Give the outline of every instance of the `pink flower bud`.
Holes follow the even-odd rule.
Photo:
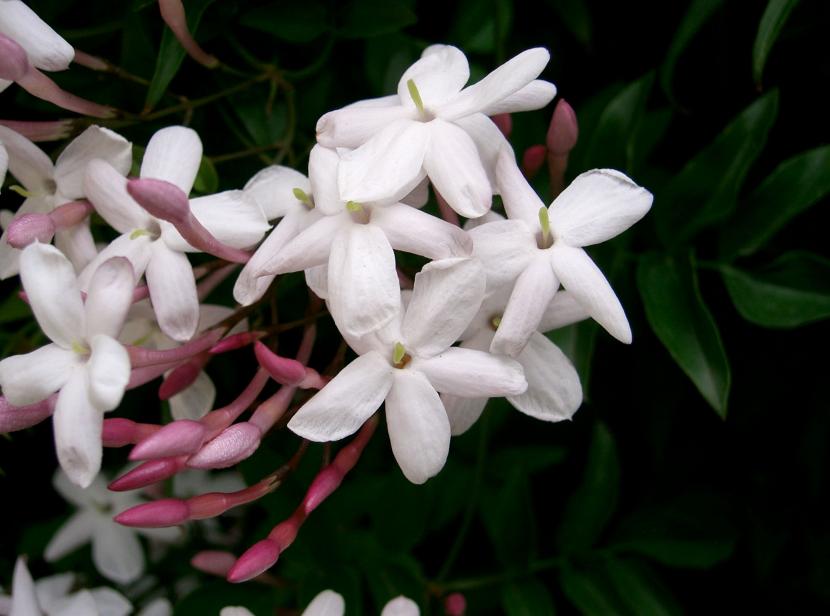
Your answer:
[[[43,243],[50,243],[55,233],[55,225],[48,215],[42,214],[24,214],[13,219],[7,230],[7,240],[8,244],[17,249],[22,249],[35,241]]]
[[[522,170],[524,174],[529,180],[535,177],[543,165],[547,154],[547,147],[541,144],[532,146],[526,149],[523,155],[522,162]]]
[[[555,108],[551,120],[547,134],[546,142],[548,150],[553,154],[558,155],[568,154],[575,147],[578,137],[578,124],[576,115],[574,110],[564,99],[560,99]]]
[[[236,557],[232,553],[223,551],[206,550],[198,553],[191,559],[190,564],[196,569],[206,573],[218,576],[225,577],[236,561]]]
[[[145,528],[153,528],[173,526],[187,521],[189,516],[189,509],[187,504],[181,500],[172,498],[159,500],[134,506],[116,515],[113,519],[118,523],[125,526]]]
[[[76,122],[72,120],[42,121],[29,121],[5,120],[0,120],[0,124],[9,128],[22,135],[28,139],[35,142],[60,140],[69,136],[72,132]]]
[[[264,336],[266,332],[256,331],[251,332],[241,332],[224,338],[214,345],[209,351],[212,354],[219,354],[239,349],[252,343]]]
[[[172,31],[176,38],[191,58],[208,68],[214,68],[220,63],[215,57],[205,52],[192,37],[189,31],[185,11],[182,0],[159,0],[159,7],[162,18]]]
[[[70,93],[62,89],[52,80],[37,69],[30,66],[28,71],[17,80],[18,85],[34,96],[52,103],[62,108],[82,114],[102,118],[111,118],[117,115],[116,110],[110,107],[98,104]]]
[[[160,387],[158,393],[159,400],[168,400],[173,396],[183,391],[193,384],[201,372],[205,362],[191,360],[177,367],[165,378]]]
[[[188,196],[175,184],[163,180],[151,178],[128,179],[127,190],[139,205],[154,217],[170,222],[177,226],[188,219],[190,215],[190,207]]]
[[[262,343],[257,341],[254,346],[254,351],[259,364],[268,371],[272,378],[282,385],[297,385],[302,381],[306,373],[306,367],[301,363],[296,360],[279,356],[268,348]]]
[[[207,430],[200,422],[186,419],[181,419],[168,424],[153,434],[139,442],[132,450],[129,456],[129,460],[142,460],[183,455],[188,455],[200,449],[206,437]]]
[[[137,442],[160,430],[160,426],[152,424],[141,424],[125,418],[108,418],[103,421],[102,436],[102,442],[105,447],[120,447]]]
[[[280,547],[273,539],[264,539],[251,546],[243,555],[238,558],[233,566],[228,573],[226,579],[232,583],[240,583],[251,579],[264,572],[276,563],[280,554]]]
[[[491,116],[491,119],[497,126],[506,138],[509,138],[512,131],[512,116],[508,113],[496,114],[498,115]]]
[[[17,81],[24,77],[30,67],[28,57],[24,49],[14,40],[0,33],[0,79],[4,79],[10,81]]]
[[[57,396],[54,395],[42,401],[28,405],[16,407],[8,403],[5,397],[0,396],[0,434],[12,432],[24,429],[33,426],[51,416],[54,411]]]
[[[242,422],[229,427],[216,437],[207,443],[196,453],[187,460],[187,465],[192,468],[208,469],[225,468],[232,466],[253,454],[259,446],[261,439],[261,432],[254,424],[247,422]]]
[[[57,229],[68,228],[81,223],[95,210],[87,200],[80,200],[63,204],[56,208],[48,214],[49,217]]]
[[[313,510],[338,488],[343,478],[342,472],[330,465],[319,472],[308,489],[308,490],[302,505],[306,514],[310,514]]]
[[[464,595],[456,592],[447,596],[444,601],[444,608],[446,616],[464,616],[467,607]]]
[[[129,471],[109,484],[108,488],[113,491],[127,491],[142,488],[175,475],[180,470],[185,466],[186,456],[180,456],[148,461]]]
[[[209,349],[221,338],[223,333],[221,329],[213,329],[186,343],[174,348],[161,350],[125,345],[130,357],[132,369],[148,366],[188,360],[195,355]]]

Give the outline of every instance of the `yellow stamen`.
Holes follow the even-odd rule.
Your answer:
[[[359,202],[352,201],[348,201],[345,206],[348,211],[351,212],[359,212],[363,211],[363,209]]]
[[[296,198],[310,209],[314,207],[314,204],[310,196],[304,191],[300,188],[293,188],[293,193]]]
[[[25,198],[28,198],[32,196],[32,194],[20,185],[12,185],[8,188],[14,192]]]
[[[410,79],[407,82],[407,87],[410,95],[413,101],[420,113],[424,113],[424,106],[421,97],[414,80]]]
[[[393,363],[397,365],[401,363],[404,358],[406,354],[405,348],[400,342],[396,342],[393,353]]]

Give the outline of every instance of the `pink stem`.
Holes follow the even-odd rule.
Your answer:
[[[21,406],[14,406],[8,403],[5,397],[0,396],[0,434],[18,431],[35,425],[48,418],[53,414],[57,398],[57,394],[53,394],[44,400],[32,404]]]
[[[163,350],[149,349],[129,345],[125,345],[130,357],[131,366],[135,368],[187,360],[197,354],[210,349],[222,336],[222,330],[214,329],[206,332],[199,337],[175,348]]]
[[[82,114],[100,118],[114,118],[117,114],[115,109],[81,98],[62,89],[52,80],[34,67],[30,67],[28,71],[16,82],[23,88],[32,95],[52,103],[62,108]]]
[[[0,119],[0,124],[9,128],[22,135],[31,141],[37,142],[61,140],[69,136],[72,132],[76,121],[68,119],[53,121],[20,121]]]
[[[197,284],[197,293],[200,301],[204,301],[207,296],[230,275],[236,270],[237,264],[228,264],[212,272]]]
[[[205,52],[193,38],[189,31],[184,7],[181,0],[159,0],[159,7],[162,18],[171,30],[179,42],[191,58],[208,68],[214,68],[220,63],[215,57]]]

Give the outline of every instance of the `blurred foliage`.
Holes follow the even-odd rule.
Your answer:
[[[109,124],[140,146],[162,125],[185,122],[201,133],[206,155],[195,190],[239,188],[260,167],[275,162],[304,168],[318,115],[358,99],[392,93],[401,72],[432,42],[459,44],[469,55],[474,80],[522,49],[542,44],[553,52],[545,75],[577,110],[581,132],[568,175],[603,166],[620,168],[655,194],[654,208],[644,221],[616,241],[591,251],[621,297],[634,330],[634,344],[624,348],[588,322],[551,335],[573,359],[586,387],[586,403],[568,425],[543,425],[494,400],[472,431],[454,440],[445,471],[424,486],[412,486],[399,475],[382,430],[340,490],[310,518],[294,545],[281,557],[270,584],[236,587],[191,571],[189,557],[210,545],[197,527],[152,565],[153,576],[173,597],[177,578],[198,580],[180,587],[176,615],[214,615],[223,604],[245,604],[260,615],[303,605],[319,590],[332,587],[346,597],[349,614],[376,613],[384,601],[403,593],[418,601],[426,614],[441,614],[440,598],[453,590],[465,593],[471,614],[671,614],[708,611],[814,613],[830,608],[830,541],[827,444],[830,433],[825,358],[830,310],[830,262],[825,257],[830,164],[825,98],[816,94],[830,76],[826,45],[830,7],[822,2],[693,0],[686,3],[606,3],[587,0],[506,1],[366,0],[186,1],[189,23],[200,43],[224,63],[211,72],[190,60],[162,24],[152,0],[70,2],[42,0],[32,5],[77,48],[112,61],[118,72],[98,73],[79,67],[55,77],[65,88],[127,112]],[[47,423],[0,441],[0,486],[6,503],[0,579],[9,580],[16,553],[28,552],[35,577],[51,570],[39,557],[54,528],[70,511],[50,488],[55,462]],[[292,511],[319,466],[322,447],[314,446],[282,489],[220,522],[239,553]],[[0,312],[2,355],[26,351],[43,342],[12,280],[6,282]],[[291,455],[297,439],[280,430],[240,469],[248,482],[256,482]],[[67,117],[14,87],[3,93],[3,118],[23,119]],[[209,365],[223,403],[242,388],[252,364],[220,357]],[[518,153],[544,139],[550,109],[514,116],[513,145]],[[302,317],[301,276],[281,279],[273,307],[284,320]],[[153,384],[127,396],[119,415],[156,421]],[[57,568],[79,570],[92,585],[100,582],[85,548],[58,563]],[[321,322],[322,345],[312,362],[321,369],[329,362],[338,340],[330,323]],[[106,455],[113,472],[126,461],[123,450]],[[230,287],[225,283],[210,300],[230,304]],[[4,190],[1,205],[14,210],[21,199]],[[137,585],[126,593],[139,602],[146,591]],[[44,149],[54,156],[61,145],[47,142]]]

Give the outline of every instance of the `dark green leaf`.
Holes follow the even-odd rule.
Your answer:
[[[728,217],[736,207],[738,195],[747,173],[766,143],[767,135],[775,120],[778,109],[778,92],[773,90],[753,103],[734,119],[712,143],[694,157],[655,200],[655,212],[658,231],[664,244],[668,246],[682,245],[703,228]]]
[[[592,360],[599,328],[593,320],[587,320],[551,332],[547,335],[566,355],[574,365],[579,375],[583,391],[588,397]]]
[[[501,603],[505,616],[552,616],[556,613],[550,591],[537,579],[533,578],[507,584],[501,587]]]
[[[416,43],[411,37],[398,33],[372,38],[366,41],[365,60],[365,71],[375,95],[396,93],[399,79],[405,70],[418,59],[420,52]]]
[[[793,8],[798,4],[798,0],[769,0],[759,25],[753,48],[753,80],[760,86],[766,61],[771,49],[778,37]]]
[[[204,194],[211,194],[217,192],[219,184],[218,174],[214,165],[209,158],[203,156],[201,160],[197,175],[195,179],[193,188],[196,192]]]
[[[591,15],[584,0],[548,0],[548,3],[558,16],[566,27],[583,46],[590,46],[592,38],[592,24]]]
[[[304,43],[312,41],[328,30],[328,19],[325,7],[319,2],[312,0],[284,0],[279,3],[257,7],[245,13],[239,22],[244,25],[268,33],[279,39],[293,43]]]
[[[703,396],[722,418],[726,416],[730,382],[730,368],[717,326],[699,292],[696,273],[688,261],[664,256],[650,255],[642,259],[637,272],[637,282],[643,300],[647,318],[654,332],[680,367],[693,382]]]
[[[605,561],[606,569],[608,576],[622,603],[634,614],[641,616],[670,616],[683,613],[673,598],[659,582],[652,571],[642,563],[628,559],[621,559],[610,556]]]
[[[496,484],[488,484],[481,502],[485,504],[479,509],[497,557],[504,564],[525,565],[529,560],[535,547],[535,524],[529,486],[526,476],[519,470],[515,470],[504,483]]]
[[[746,320],[765,327],[785,328],[796,327],[830,317],[830,261],[808,253],[788,253],[759,273],[748,273],[733,267],[723,267],[722,272],[728,292],[738,311]]]
[[[557,530],[557,543],[561,552],[568,553],[589,549],[597,541],[616,509],[619,486],[619,461],[616,446],[612,435],[604,424],[598,422],[594,429],[586,466],[582,482],[568,501],[563,514],[563,518]]]
[[[156,62],[156,67],[147,94],[145,102],[145,109],[151,109],[158,103],[178,71],[186,54],[184,49],[178,42],[170,29],[165,26]],[[187,19],[190,32],[195,35],[199,23],[205,10],[215,0],[194,0],[187,5]]]
[[[395,32],[415,23],[417,19],[416,15],[407,3],[402,0],[354,0],[346,9],[342,26],[339,30],[339,34],[345,38],[367,38]]]
[[[566,451],[563,447],[532,445],[524,445],[499,450],[488,462],[488,466],[493,473],[498,476],[504,476],[518,469],[522,474],[527,475],[543,470],[559,463],[565,458]]]
[[[613,591],[602,577],[592,572],[584,572],[568,566],[563,568],[560,574],[560,582],[563,592],[570,602],[585,616],[613,616],[621,613],[617,598]]]
[[[722,252],[728,257],[749,255],[761,248],[772,236],[790,220],[830,193],[830,146],[823,146],[797,155],[780,164],[750,195],[745,205],[740,208],[732,224],[727,227],[722,238]]]
[[[673,38],[660,71],[660,81],[662,89],[671,100],[672,97],[672,86],[675,67],[680,56],[697,33],[722,5],[722,0],[693,0]]]
[[[32,317],[32,312],[28,304],[25,302],[15,293],[7,297],[0,305],[0,324],[8,323],[22,319]]]
[[[461,48],[467,53],[493,54],[504,40],[511,26],[512,20],[512,3],[504,0],[463,0],[457,7],[454,20],[454,25],[450,39],[459,41]]]

